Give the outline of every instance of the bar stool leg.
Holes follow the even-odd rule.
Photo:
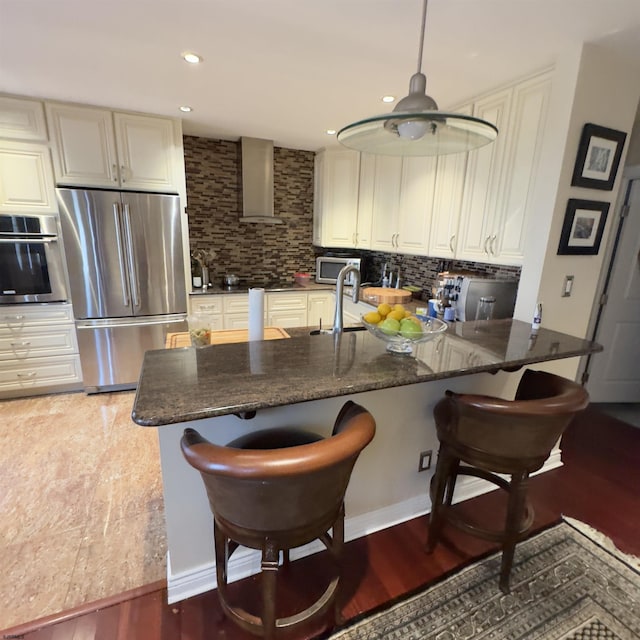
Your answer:
[[[448,452],[446,446],[441,445],[438,456],[435,473],[432,479],[431,488],[431,497],[432,503],[428,534],[428,540],[426,546],[426,552],[431,553],[434,549],[440,537],[443,519],[442,512],[444,508],[443,501],[446,489],[448,498],[453,492],[453,488],[448,488],[448,483],[452,483],[451,473],[453,468],[457,470],[458,460]]]
[[[515,552],[515,548],[520,536],[520,530],[523,523],[528,485],[528,472],[524,471],[512,475],[510,485],[509,496],[505,527],[505,534],[502,554],[499,586],[502,592],[506,594],[510,592],[510,576]]]
[[[276,625],[276,585],[279,556],[279,550],[275,547],[271,541],[267,539],[262,551],[261,571],[262,589],[262,621],[264,636],[265,640],[271,640],[275,637]]]
[[[344,522],[345,512],[343,503],[340,510],[340,513],[332,529],[332,551],[335,560],[337,573],[339,577],[333,608],[334,622],[336,626],[342,624],[344,620],[342,613],[342,601],[341,597],[342,593],[343,559],[344,539]]]

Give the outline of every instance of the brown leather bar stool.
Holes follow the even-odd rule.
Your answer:
[[[182,451],[188,463],[201,472],[214,518],[215,557],[219,600],[226,615],[244,629],[268,639],[274,638],[277,631],[323,616],[333,605],[335,625],[341,621],[338,593],[344,536],[344,497],[356,459],[375,434],[375,421],[369,412],[349,400],[342,408],[336,420],[331,437],[327,438],[297,429],[269,429],[244,436],[226,446],[213,445],[192,429],[186,429],[181,442]],[[286,564],[289,550],[306,544],[316,539],[321,539],[336,564],[336,571],[324,593],[317,601],[302,611],[286,618],[276,618],[276,583],[280,551]],[[227,588],[227,561],[238,545],[261,550],[261,613],[260,618],[229,603]]]
[[[524,538],[533,521],[534,511],[527,497],[529,475],[543,466],[552,449],[575,414],[587,406],[589,398],[587,393],[579,384],[546,372],[526,370],[521,378],[514,401],[479,395],[458,394],[448,391],[433,409],[440,445],[436,470],[431,482],[430,490],[432,505],[428,535],[427,552],[432,551],[440,538],[442,527],[445,521],[468,533],[493,541],[502,543],[502,556],[499,586],[504,593],[509,593],[509,581],[516,543]],[[463,520],[451,508],[456,479],[460,475],[469,475],[490,481],[509,493],[504,527],[499,530],[491,530],[477,526]],[[509,482],[496,474],[510,475]]]

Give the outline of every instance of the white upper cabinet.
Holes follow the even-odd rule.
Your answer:
[[[435,181],[436,175],[436,157],[404,157],[402,163],[402,168],[398,216],[397,233],[395,243],[397,252],[419,255],[428,255],[429,240],[432,217]]]
[[[184,177],[180,123],[172,119],[152,116],[112,112],[104,109],[54,103],[46,103],[46,110],[53,143],[54,171],[58,185],[93,187],[105,187],[165,192],[181,192],[181,173]]]
[[[499,134],[495,143],[469,153],[459,231],[460,239],[457,245],[456,258],[511,265],[523,264],[525,236],[532,216],[530,202],[538,166],[540,147],[543,138],[551,83],[551,73],[545,73],[519,83],[511,88],[476,103],[473,114],[492,122],[498,126]]]
[[[508,264],[521,264],[524,256],[524,245],[532,215],[531,208],[531,198],[538,165],[551,85],[550,74],[546,74],[517,86],[514,90],[510,120],[507,131],[508,143],[505,159],[500,206],[496,211],[490,248],[492,261]]]
[[[0,140],[0,211],[10,213],[36,213],[57,212],[54,183],[49,149],[46,144],[40,144]]]
[[[437,157],[437,164],[431,230],[429,241],[429,255],[434,257],[451,258],[455,257],[458,237],[458,230],[462,205],[462,200],[468,153],[464,152]],[[466,105],[453,111],[466,115],[472,115],[472,105]]]
[[[372,226],[371,249],[391,252],[396,250],[396,239],[398,231],[398,222],[401,180],[402,176],[402,157],[382,156],[375,156],[375,168],[373,186]]]
[[[360,153],[345,149],[326,149],[316,153],[315,164],[314,222],[314,244],[326,247],[354,247],[356,243],[360,160]]]
[[[460,235],[456,257],[468,260],[486,262],[491,259],[491,241],[495,242],[493,224],[494,214],[498,206],[499,189],[504,152],[507,139],[506,128],[512,91],[506,90],[475,102],[473,115],[496,125],[499,131],[496,141],[479,149],[469,152],[464,187],[462,210],[459,231]]]
[[[0,96],[0,138],[36,142],[44,142],[48,140],[43,106],[41,102],[31,100],[15,98],[8,96]]]

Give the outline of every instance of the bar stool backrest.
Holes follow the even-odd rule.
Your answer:
[[[286,539],[287,545],[292,547],[317,538],[319,530],[330,528],[338,516],[356,458],[375,435],[375,421],[367,410],[349,400],[336,419],[332,436],[311,443],[280,448],[247,449],[216,445],[206,440],[194,431],[187,429],[181,443],[183,453],[189,463],[200,471],[207,491],[212,512],[234,532],[240,544],[248,544],[250,539],[243,541],[243,535],[253,539],[266,535],[275,540],[280,536]]]
[[[543,371],[525,370],[513,401],[487,396],[447,392],[447,397],[436,406],[435,411],[438,416],[438,437],[460,453],[462,458],[482,467],[488,467],[497,472],[511,473],[516,469],[524,469],[530,472],[540,468],[575,414],[588,406],[589,397],[585,389],[577,383]]]

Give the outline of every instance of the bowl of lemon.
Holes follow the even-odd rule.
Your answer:
[[[431,318],[425,319],[419,318],[401,304],[391,305],[387,303],[381,303],[376,309],[361,316],[362,323],[369,332],[379,339],[387,343],[386,350],[392,353],[405,354],[412,354],[414,345],[432,339],[447,330],[448,324],[438,318]]]

